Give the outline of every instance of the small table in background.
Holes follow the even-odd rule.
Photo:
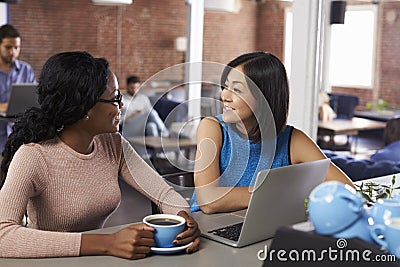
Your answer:
[[[361,111],[355,112],[354,116],[367,119],[379,121],[386,122],[391,119],[400,117],[400,110],[385,110],[381,111]]]
[[[335,146],[334,141],[334,136],[339,135],[356,136],[355,153],[357,149],[357,138],[359,131],[378,129],[384,129],[387,123],[378,121],[361,118],[354,117],[351,119],[337,119],[330,121],[320,121],[318,124],[318,136],[330,136],[329,143],[329,147],[333,150]]]

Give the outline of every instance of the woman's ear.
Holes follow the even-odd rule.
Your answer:
[[[86,120],[88,120],[92,118],[93,118],[94,114],[93,116],[93,112],[91,108],[89,111],[87,111],[86,115],[81,119]]]

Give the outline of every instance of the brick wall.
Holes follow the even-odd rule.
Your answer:
[[[125,86],[125,77],[130,74],[138,74],[144,80],[165,68],[182,62],[183,53],[175,50],[174,43],[176,37],[184,36],[186,31],[186,6],[184,0],[134,0],[134,4],[121,7],[99,6],[92,5],[91,0],[25,0],[18,4],[10,4],[10,21],[20,30],[22,37],[22,48],[21,59],[30,62],[38,75],[45,60],[51,55],[60,51],[85,50],[96,56],[108,58],[120,81],[121,86]],[[243,0],[241,12],[237,14],[229,13],[206,12],[204,20],[204,47],[203,56],[204,60],[225,63],[242,53],[259,50],[272,52],[282,59],[283,53],[284,7],[289,4],[268,1],[261,3]],[[380,46],[380,68],[379,97],[388,99],[391,105],[400,108],[399,82],[400,38],[398,31],[400,27],[400,3],[385,3],[382,17],[379,21],[382,39]],[[372,90],[352,88],[333,88],[333,92],[340,92],[359,95],[361,103],[357,109],[365,109],[365,103],[373,99]],[[394,22],[388,22],[385,16],[389,10],[395,10],[397,16]],[[171,77],[171,79],[178,79],[181,77]]]
[[[98,57],[104,57],[109,60],[113,69],[120,80],[121,85],[125,85],[125,77],[129,74],[139,74],[144,80],[164,68],[180,62],[182,58],[180,53],[176,52],[174,46],[174,39],[185,34],[185,27],[186,9],[184,1],[168,0],[159,1],[135,0],[133,5],[119,7],[111,6],[97,6],[92,4],[90,0],[24,0],[20,4],[10,5],[11,23],[20,30],[22,37],[22,49],[21,59],[30,62],[38,75],[45,60],[51,55],[60,51],[83,50],[87,51]]]
[[[270,52],[275,55],[283,61],[284,45],[284,10],[285,6],[289,6],[289,4],[274,2],[272,2],[267,4],[261,5],[258,10],[258,14],[257,36],[258,36],[257,43],[257,50]]]
[[[132,5],[118,7],[93,5],[90,0],[25,0],[18,4],[10,5],[10,22],[19,29],[22,36],[22,50],[20,58],[30,63],[38,76],[45,60],[53,54],[61,51],[84,50],[90,52],[95,56],[107,58],[120,81],[121,86],[125,86],[125,77],[130,74],[137,74],[144,80],[165,68],[182,62],[183,52],[176,51],[174,44],[176,37],[185,36],[186,30],[186,18],[187,8],[184,0],[135,0]],[[250,1],[243,1],[242,11],[237,14],[229,13],[205,12],[204,39],[204,60],[225,63],[244,52],[254,51],[256,46],[257,3]]]
[[[381,62],[380,78],[379,97],[389,101],[387,102],[392,106],[400,109],[400,31],[400,3],[388,3],[390,2],[384,4],[383,15],[379,22],[382,24],[381,46],[380,50]],[[389,21],[389,13],[394,11],[397,15],[394,21]]]
[[[230,13],[206,12],[204,20],[204,60],[209,61],[213,61],[223,63],[227,63],[237,56],[243,53],[254,51],[256,46],[256,32],[255,30],[257,26],[257,2],[242,1],[242,8],[238,14]]]

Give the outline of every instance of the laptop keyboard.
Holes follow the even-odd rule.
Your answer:
[[[221,228],[209,231],[208,232],[227,239],[234,241],[238,241],[243,224],[243,222],[241,222],[239,223]]]

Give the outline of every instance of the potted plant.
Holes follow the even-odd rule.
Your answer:
[[[394,191],[400,189],[400,186],[396,187],[395,188],[396,177],[397,176],[393,175],[390,185],[380,184],[372,182],[363,182],[359,185],[356,185],[357,189],[357,193],[358,192],[362,195],[366,202],[368,206],[372,206],[378,199],[391,199],[394,195]]]
[[[391,114],[393,113],[393,109],[389,104],[387,100],[381,99],[379,99],[375,102],[367,102],[366,104],[366,108],[368,109],[375,110],[380,113]]]

